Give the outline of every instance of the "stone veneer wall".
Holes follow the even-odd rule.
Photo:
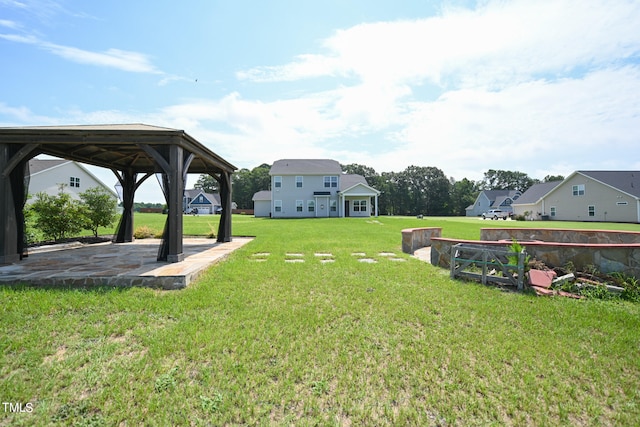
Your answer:
[[[604,273],[622,272],[640,279],[640,232],[631,232],[592,230],[536,229],[531,228],[525,229],[512,228],[514,229],[481,229],[481,241],[474,241],[454,239],[446,239],[437,237],[431,238],[431,264],[443,267],[450,268],[451,247],[458,243],[469,243],[493,245],[507,245],[496,240],[520,239],[528,254],[551,267],[560,267],[570,261],[578,268],[583,268],[588,265],[593,265]],[[527,242],[527,240],[540,240],[537,242]]]
[[[595,244],[627,244],[640,243],[640,232],[624,231],[594,230],[558,229],[530,228],[482,228],[480,234],[480,240],[494,241],[501,240],[511,240],[513,239],[526,241],[529,240],[538,240],[544,242]]]
[[[432,237],[440,237],[442,228],[438,227],[426,227],[422,228],[416,228],[404,229],[401,231],[402,235],[402,250],[404,253],[413,254],[418,249],[424,247],[431,246],[431,241]]]

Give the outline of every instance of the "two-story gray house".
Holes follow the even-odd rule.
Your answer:
[[[352,174],[344,174],[339,163],[330,159],[283,159],[274,162],[270,170],[271,190],[260,191],[253,196],[255,216],[278,218],[327,217],[344,217],[355,216],[362,217],[377,216],[379,191],[369,186],[364,177]]]

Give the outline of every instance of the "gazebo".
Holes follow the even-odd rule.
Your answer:
[[[213,152],[182,130],[139,124],[109,125],[45,126],[0,128],[0,264],[9,264],[22,259],[26,254],[26,243],[23,211],[27,196],[29,175],[28,166],[30,159],[40,154],[45,154],[111,169],[122,187],[123,212],[114,239],[116,243],[132,242],[133,238],[133,206],[135,192],[142,182],[158,173],[168,207],[168,214],[158,255],[158,261],[179,262],[183,260],[183,221],[182,202],[187,173],[209,174],[218,182],[222,207],[217,242],[231,242],[231,175],[237,168]]]

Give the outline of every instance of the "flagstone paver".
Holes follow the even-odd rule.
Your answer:
[[[177,263],[160,262],[156,260],[160,239],[140,239],[130,243],[110,243],[53,247],[31,250],[28,257],[21,261],[8,265],[0,266],[0,284],[16,284],[21,283],[38,286],[68,286],[77,287],[108,286],[119,287],[142,286],[169,290],[183,288],[196,279],[211,265],[224,259],[232,252],[250,242],[254,238],[234,237],[231,242],[219,243],[212,239],[194,238],[184,238],[183,243],[184,261]]]

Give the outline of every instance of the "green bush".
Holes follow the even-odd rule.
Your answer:
[[[95,186],[80,194],[80,197],[85,208],[85,227],[93,232],[94,236],[98,238],[98,227],[111,227],[115,222],[117,214],[116,215],[117,202],[115,198],[103,189]]]
[[[62,186],[58,195],[52,196],[45,193],[38,193],[35,200],[30,209],[36,216],[34,226],[42,232],[45,239],[50,239],[59,240],[72,235],[79,233],[83,228],[86,223],[86,207],[79,202],[73,199],[70,194],[63,192]]]
[[[147,226],[139,226],[134,230],[133,237],[137,239],[141,239],[152,238],[156,236],[158,232],[154,230]]]

